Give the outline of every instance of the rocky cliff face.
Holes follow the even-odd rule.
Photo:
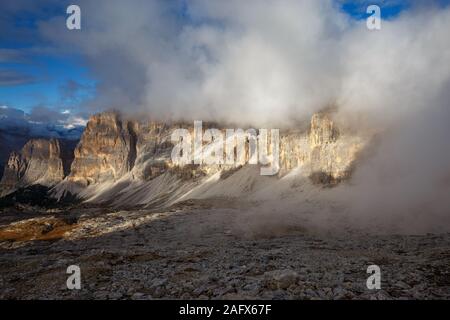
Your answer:
[[[301,168],[304,175],[308,176],[316,183],[336,183],[350,176],[359,154],[369,142],[369,137],[340,131],[337,125],[332,118],[332,113],[328,112],[314,114],[311,119],[309,130],[297,132],[289,130],[281,135],[280,140],[280,153],[281,173],[283,173],[297,167]]]
[[[108,181],[113,183],[126,176],[132,179],[147,181],[151,180],[167,172],[173,173],[188,179],[204,175],[211,175],[219,171],[235,170],[236,168],[224,165],[218,166],[198,166],[190,165],[182,168],[174,167],[170,157],[173,146],[170,140],[172,132],[176,128],[183,127],[193,132],[192,124],[167,124],[150,121],[140,121],[124,119],[116,113],[108,112],[92,116],[78,146],[75,151],[75,159],[72,165],[70,174],[66,180],[77,183],[81,187]],[[311,177],[314,182],[323,183],[336,182],[349,176],[354,162],[358,154],[367,142],[365,138],[340,132],[330,113],[324,112],[313,115],[308,129],[296,129],[286,130],[280,133],[280,163],[281,169],[279,175],[283,175],[294,168],[301,167],[303,175]],[[248,151],[245,159],[248,161]],[[204,128],[209,126],[205,123]]]
[[[225,180],[240,170],[240,166],[220,165],[190,165],[178,168],[171,160],[172,149],[171,134],[175,128],[186,128],[193,134],[193,124],[174,123],[170,124],[144,120],[132,120],[125,118],[114,112],[105,112],[91,117],[80,141],[74,151],[74,158],[69,171],[60,144],[57,140],[31,140],[20,153],[12,153],[5,171],[5,175],[1,183],[4,189],[12,189],[20,186],[39,183],[46,185],[53,185],[64,179],[55,189],[59,197],[68,191],[86,198],[96,197],[107,189],[107,194],[99,198],[104,200],[117,198],[121,195],[128,194],[127,201],[144,201],[148,199],[143,190],[140,197],[132,196],[134,189],[129,185],[148,186],[147,193],[160,194],[164,198],[168,198],[173,193],[182,190],[187,191],[220,171],[220,180]],[[313,182],[327,184],[336,183],[350,175],[358,154],[368,142],[367,138],[340,130],[329,111],[313,115],[309,125],[280,132],[280,169],[278,176],[282,176],[299,167],[302,176],[311,178]],[[248,145],[245,157],[249,162]],[[204,129],[210,126],[204,123]]]
[[[61,142],[56,139],[30,139],[24,146],[20,152],[12,152],[4,169],[4,174],[0,183],[0,191],[2,195],[8,194],[18,188],[36,184],[47,186],[51,186],[56,184],[63,180],[68,171],[69,165],[73,157],[70,148],[70,143]]]
[[[144,121],[145,122],[135,122],[134,126],[137,139],[136,140],[136,158],[135,165],[132,172],[133,177],[145,180],[150,180],[165,172],[173,167],[171,160],[171,153],[173,146],[171,139],[171,135],[174,129],[181,127],[181,124],[166,124],[152,121],[148,122]]]
[[[150,180],[173,168],[171,161],[171,153],[173,146],[171,142],[171,135],[174,129],[183,126],[179,124],[167,124],[151,121],[140,121],[123,119],[118,113],[106,112],[91,117],[79,143],[75,150],[75,157],[67,180],[83,186],[110,181],[116,181],[128,174],[135,179],[144,180]]]
[[[136,156],[136,136],[134,130],[134,123],[120,119],[118,114],[109,112],[92,116],[89,121],[78,145],[75,150],[75,156],[68,179],[86,186],[93,183],[111,180],[116,180],[128,172],[133,167]]]
[[[314,182],[321,183],[331,183],[338,182],[349,177],[353,169],[359,154],[369,142],[369,137],[347,133],[339,129],[333,120],[330,113],[318,113],[312,116],[309,138],[310,153],[309,156],[309,166],[310,176]]]
[[[3,175],[5,165],[8,161],[10,154],[15,150],[19,150],[23,147],[30,137],[25,134],[16,131],[12,132],[7,130],[5,130],[0,127],[0,180]]]

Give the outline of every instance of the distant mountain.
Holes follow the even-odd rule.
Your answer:
[[[46,118],[45,115],[38,117],[28,114],[21,110],[4,106],[0,106],[0,132],[11,135],[20,136],[27,136],[35,138],[57,138],[73,140],[78,140],[83,132],[86,122],[85,120],[80,117],[69,115],[71,114],[60,114],[60,117],[50,117]]]
[[[0,195],[8,194],[22,187],[26,187],[32,185],[52,186],[62,181],[69,172],[73,158],[75,145],[76,141],[51,138],[50,140],[46,139],[30,139],[19,152],[14,151],[11,153],[5,168],[3,176],[0,182]]]
[[[21,110],[4,106],[0,106],[0,178],[2,177],[5,164],[11,152],[21,150],[24,145],[31,139],[36,138],[44,138],[48,139],[53,138],[76,141],[80,139],[84,129],[85,123],[84,119],[75,116],[65,115],[57,119],[50,117],[45,121],[37,121],[30,115]]]

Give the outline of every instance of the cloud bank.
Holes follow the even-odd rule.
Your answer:
[[[9,107],[5,105],[0,105],[0,132],[5,135],[29,137],[62,138],[62,139],[77,140],[80,138],[86,124],[87,120],[78,115],[74,115],[70,113],[62,113],[43,106],[37,106],[27,113],[19,109]]]
[[[174,1],[135,1],[125,3],[121,1],[80,1],[84,28],[77,33],[64,29],[64,19],[60,17],[40,24],[41,34],[61,47],[82,54],[99,80],[97,100],[91,104],[100,108],[116,108],[126,112],[146,111],[155,117],[170,118],[193,118],[207,120],[259,123],[270,123],[301,119],[329,104],[336,104],[353,112],[358,111],[370,112],[384,123],[386,118],[401,117],[427,107],[443,88],[449,78],[449,44],[446,40],[449,27],[449,8],[423,7],[412,9],[394,20],[383,22],[381,32],[370,32],[365,26],[365,21],[355,21],[340,10],[338,2],[324,0],[288,1],[213,1],[196,0],[188,2]]]

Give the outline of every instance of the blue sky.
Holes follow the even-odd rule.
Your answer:
[[[58,109],[78,108],[80,102],[94,93],[95,81],[79,55],[62,55],[48,49],[48,43],[40,36],[38,26],[41,21],[47,21],[57,16],[65,16],[65,3],[56,1],[40,2],[5,0],[2,4],[2,12],[0,16],[0,27],[3,31],[0,35],[0,104],[21,109],[28,112],[34,107],[41,106]],[[72,88],[72,93],[67,91]]]
[[[0,86],[0,100],[2,104],[21,108],[24,110],[28,110],[36,105],[46,105],[50,107],[59,107],[64,109],[73,107],[77,107],[79,101],[90,96],[94,90],[95,86],[95,82],[88,69],[84,67],[80,58],[72,57],[56,57],[44,55],[30,56],[30,60],[23,63],[0,63],[1,68],[11,70],[17,74],[17,83],[7,84]],[[75,97],[65,93],[73,82],[78,84]]]
[[[83,103],[94,96],[97,80],[95,76],[86,65],[83,57],[75,54],[52,52],[51,45],[41,35],[38,31],[40,22],[49,20],[59,16],[64,18],[66,5],[64,1],[33,2],[29,1],[2,0],[2,5],[4,7],[0,16],[0,28],[5,31],[0,35],[0,104],[28,111],[37,106],[43,106],[57,110],[71,109],[77,111]],[[337,5],[354,19],[363,19],[367,17],[365,11],[368,4],[378,4],[382,9],[383,19],[393,19],[403,11],[408,9],[413,1],[402,0],[356,1],[336,0]],[[179,18],[183,20],[185,7],[181,4]],[[450,2],[446,0],[437,2],[444,6]]]

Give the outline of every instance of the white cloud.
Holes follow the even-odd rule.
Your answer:
[[[27,135],[30,137],[51,137],[73,139],[79,139],[84,128],[87,122],[87,120],[78,115],[64,114],[45,107],[40,106],[34,108],[29,114],[19,109],[9,107],[5,108],[0,108],[0,130],[9,134],[16,135]]]
[[[256,125],[266,122],[283,122],[302,118],[330,103],[337,102],[351,111],[364,109],[375,114],[388,112],[391,118],[404,113],[399,109],[419,108],[427,103],[426,99],[436,95],[439,85],[449,78],[449,46],[446,32],[450,27],[449,9],[435,10],[425,6],[418,10],[413,10],[392,21],[384,21],[381,32],[370,32],[363,21],[352,21],[333,1],[319,0],[291,1],[287,0],[237,1],[215,1],[195,0],[187,3],[188,19],[178,19],[174,13],[179,9],[179,2],[157,1],[135,1],[131,3],[119,1],[81,2],[86,25],[82,33],[74,33],[55,27],[59,20],[40,24],[41,32],[60,46],[66,45],[84,56],[99,79],[97,105],[101,108],[113,107],[126,112],[147,111],[152,117],[169,118],[195,118],[205,120],[226,120],[234,122],[251,122]]]

